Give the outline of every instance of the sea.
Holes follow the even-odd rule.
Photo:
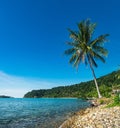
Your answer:
[[[0,98],[0,128],[59,128],[59,127],[62,123],[76,112],[80,110],[81,109],[86,108],[90,106],[90,103],[85,100],[74,98]]]

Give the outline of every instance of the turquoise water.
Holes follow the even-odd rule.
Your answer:
[[[30,98],[31,99],[23,98],[18,99],[16,98],[0,98],[0,128],[58,128],[61,124],[65,120],[69,117],[75,112],[90,105],[89,103],[83,100],[79,99],[62,99],[56,98],[38,98],[34,99]]]

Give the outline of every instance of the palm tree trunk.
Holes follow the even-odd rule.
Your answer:
[[[91,68],[94,79],[94,80],[96,87],[98,95],[98,98],[101,98],[102,97],[99,90],[98,85],[95,74],[94,70],[90,61],[89,59],[90,68]]]

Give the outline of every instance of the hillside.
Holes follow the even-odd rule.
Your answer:
[[[97,94],[95,86],[93,79],[92,81],[85,82],[81,82],[81,83],[68,86],[64,86],[56,87],[51,89],[47,89],[33,90],[32,91],[25,94],[24,97],[27,98],[31,98],[35,97],[33,98],[49,97],[80,97],[84,98],[89,97],[97,97]],[[119,88],[120,90],[120,70],[116,71],[115,71],[107,75],[101,77],[97,79],[101,94],[103,95],[101,96],[109,97],[111,94],[113,89],[117,89]]]

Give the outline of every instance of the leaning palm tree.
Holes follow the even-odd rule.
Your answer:
[[[107,56],[108,52],[103,46],[105,41],[106,42],[109,41],[105,38],[109,35],[107,34],[101,35],[95,39],[92,38],[96,25],[96,23],[91,23],[89,19],[81,21],[78,25],[78,31],[73,31],[70,29],[68,29],[70,33],[70,38],[71,36],[72,40],[73,41],[66,43],[72,47],[68,49],[64,52],[66,53],[64,54],[71,55],[69,62],[73,64],[73,66],[77,68],[77,70],[80,63],[80,62],[84,62],[86,65],[89,64],[92,71],[92,72],[98,95],[99,99],[100,98],[102,97],[99,90],[98,85],[95,74],[93,66],[97,67],[96,59],[100,59],[102,62],[106,62],[105,61],[104,57]]]

